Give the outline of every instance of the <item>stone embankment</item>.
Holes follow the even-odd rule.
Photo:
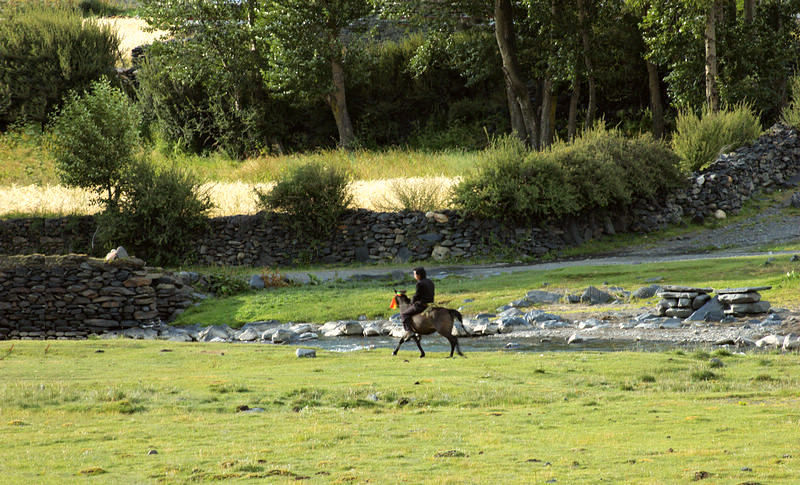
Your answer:
[[[172,275],[156,269],[145,267],[144,262],[133,257],[109,262],[80,255],[56,256],[31,255],[0,258],[0,339],[11,338],[81,338],[110,331],[149,326],[162,321],[167,321],[192,304],[197,297],[191,288]]]
[[[535,257],[606,234],[635,231],[650,232],[686,218],[700,220],[737,212],[746,200],[758,192],[791,186],[790,181],[800,173],[800,142],[794,129],[775,126],[752,145],[722,156],[707,169],[688,178],[686,186],[661,200],[638,201],[625,213],[590,213],[554,224],[536,226],[514,227],[500,222],[465,218],[454,212],[424,213],[415,212],[387,213],[358,210],[349,212],[334,229],[331,239],[323,244],[312,244],[297,237],[286,217],[279,214],[222,217],[211,219],[209,229],[193,242],[198,263],[209,265],[287,266],[301,260],[331,263],[443,260],[454,261],[486,256],[500,251],[520,257]],[[93,217],[54,219],[21,219],[0,221],[0,254],[60,254],[92,251],[92,238],[96,228]]]

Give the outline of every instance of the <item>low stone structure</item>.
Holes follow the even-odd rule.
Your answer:
[[[753,314],[759,314],[768,312],[770,308],[770,303],[766,301],[761,301],[761,295],[757,292],[771,289],[771,286],[763,286],[759,287],[750,287],[725,289],[717,290],[718,298],[723,305],[725,314],[737,316],[743,316]]]
[[[82,255],[53,256],[31,255],[0,258],[0,338],[84,338],[91,334],[151,325],[162,320],[166,321],[192,304],[192,289],[170,274],[145,267],[144,261],[134,258],[120,259],[108,262]]]
[[[712,297],[708,294],[714,290],[711,288],[701,288],[669,285],[665,285],[655,294],[663,299],[657,304],[657,311],[660,316],[665,316],[681,318],[686,318],[690,316],[708,302]]]

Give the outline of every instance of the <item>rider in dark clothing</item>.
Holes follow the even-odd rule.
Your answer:
[[[405,330],[410,331],[413,316],[422,312],[426,309],[428,305],[434,303],[435,289],[434,283],[427,278],[425,269],[422,267],[414,268],[414,276],[417,281],[415,294],[412,298],[412,303],[401,315],[403,319],[403,325]]]

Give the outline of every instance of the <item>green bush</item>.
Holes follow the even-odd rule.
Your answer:
[[[139,82],[137,94],[145,112],[149,113],[151,121],[157,121],[156,126],[164,140],[184,150],[195,153],[218,150],[238,159],[258,154],[268,148],[270,143],[279,142],[291,127],[291,121],[285,116],[286,106],[271,98],[264,87],[259,72],[259,61],[244,43],[234,43],[218,50],[206,48],[205,43],[195,40],[182,42],[156,43],[148,48],[146,61],[142,63],[136,77]]]
[[[282,212],[288,214],[297,233],[306,236],[317,238],[325,237],[333,231],[338,221],[351,204],[353,197],[350,190],[350,177],[342,170],[317,164],[308,164],[291,168],[286,176],[279,180],[275,187],[270,192],[255,191],[260,206],[267,211]]]
[[[681,167],[686,173],[698,171],[713,163],[720,154],[732,151],[755,140],[760,134],[762,129],[759,119],[747,104],[739,104],[730,109],[723,109],[715,113],[706,105],[699,116],[691,110],[683,110],[679,112],[676,122],[676,131],[673,136],[672,147],[675,152],[681,159]]]
[[[138,142],[139,115],[136,107],[123,92],[111,86],[107,79],[91,84],[91,91],[79,95],[74,92],[68,96],[64,105],[54,117],[52,123],[52,148],[59,176],[65,185],[84,188],[96,192],[107,208],[111,208],[118,202],[124,177],[134,161]]]
[[[545,152],[528,152],[518,139],[508,137],[499,139],[487,150],[485,159],[477,170],[465,178],[455,189],[454,203],[468,214],[523,223],[553,220],[564,216],[584,214],[592,211],[613,209],[618,212],[623,212],[638,200],[655,198],[678,186],[681,181],[677,157],[665,146],[648,135],[628,139],[618,130],[607,130],[601,123],[569,143],[558,142]]]
[[[133,253],[155,265],[175,265],[185,263],[193,259],[192,244],[196,236],[207,226],[207,213],[213,206],[209,194],[201,189],[198,180],[188,172],[175,168],[157,168],[147,162],[137,162],[127,175],[118,207],[99,215],[100,239],[108,247],[123,245]]]
[[[790,83],[791,100],[788,105],[782,109],[780,119],[783,124],[800,129],[800,76],[795,75],[790,78]]]
[[[99,80],[102,76],[114,74],[114,66],[120,58],[119,49],[119,39],[110,26],[102,26],[92,20],[84,21],[80,13],[74,9],[61,7],[48,7],[36,2],[13,4],[2,9],[0,27],[0,130],[14,123],[36,122],[44,126],[48,117],[70,90],[83,90],[88,88],[91,82]]]
[[[542,157],[528,151],[518,139],[507,136],[495,140],[490,148],[486,150],[486,157],[474,173],[467,175],[454,189],[454,204],[467,214],[479,217],[495,219],[503,219],[519,223],[533,222],[550,219],[577,212],[578,208],[575,189],[567,180],[567,175],[559,164],[546,157]]]
[[[593,210],[611,208],[621,209],[638,199],[651,199],[679,185],[681,180],[677,156],[662,143],[647,135],[630,138],[617,129],[607,129],[601,121],[591,129],[584,132],[571,143],[557,142],[549,151],[542,154],[562,166],[567,173],[569,182],[575,189],[578,195],[578,204],[582,210]]]

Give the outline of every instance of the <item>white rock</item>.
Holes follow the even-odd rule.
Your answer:
[[[297,334],[302,334],[313,331],[313,326],[309,324],[296,324],[289,327],[289,329],[293,332]]]
[[[580,343],[584,341],[584,337],[576,333],[573,333],[567,340],[567,344],[571,344]]]
[[[261,335],[256,329],[252,328],[247,328],[241,332],[237,337],[239,341],[253,341],[259,339]]]
[[[784,339],[782,336],[774,335],[768,335],[756,341],[755,345],[760,348],[763,347],[778,347],[782,345]]]
[[[431,254],[432,258],[437,261],[441,261],[447,258],[450,253],[450,249],[440,245],[436,245]]]
[[[315,358],[316,356],[316,351],[312,349],[307,349],[299,348],[297,349],[296,350],[296,356],[299,358]]]
[[[378,336],[382,336],[382,330],[380,326],[376,323],[368,323],[363,328],[363,334],[365,337]]]
[[[279,329],[281,328],[275,330],[273,334],[271,339],[273,343],[282,343],[287,342],[296,336],[295,333],[287,329]]]

